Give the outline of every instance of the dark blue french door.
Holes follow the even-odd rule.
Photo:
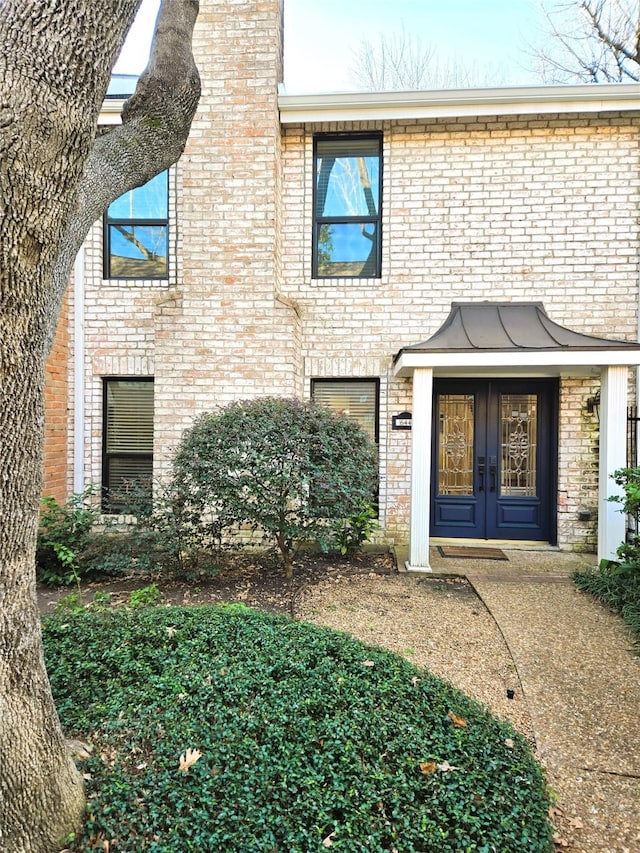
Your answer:
[[[433,485],[431,529],[433,536],[518,540],[555,541],[556,481],[557,383],[551,380],[445,380],[435,382],[432,460],[433,464],[432,481]]]

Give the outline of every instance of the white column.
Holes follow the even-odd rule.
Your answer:
[[[431,490],[431,443],[433,372],[432,368],[416,368],[413,374],[412,448],[411,461],[411,495],[410,544],[408,569],[416,571],[431,571],[429,556],[429,529]]]
[[[616,549],[625,540],[626,522],[624,514],[620,512],[621,505],[616,502],[610,502],[608,498],[615,495],[622,495],[622,489],[614,483],[610,475],[617,469],[626,467],[627,419],[627,394],[628,368],[624,366],[610,366],[603,368],[602,375],[600,411],[599,474],[598,562],[602,559],[616,559]]]

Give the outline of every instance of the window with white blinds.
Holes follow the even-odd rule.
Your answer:
[[[153,468],[153,439],[154,389],[153,380],[104,379],[103,506],[106,511],[119,513],[132,511],[134,502],[142,497],[151,495],[151,480]]]
[[[312,381],[312,397],[316,403],[348,416],[363,428],[373,442],[378,443],[378,395],[379,385],[378,380],[323,380],[317,379]]]

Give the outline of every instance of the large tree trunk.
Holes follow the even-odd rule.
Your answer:
[[[125,122],[95,144],[96,122],[113,64],[141,0],[0,0],[0,706],[0,850],[4,853],[51,853],[80,824],[84,803],[81,779],[69,754],[56,713],[44,665],[36,595],[34,560],[41,488],[44,364],[55,330],[60,305],[75,255],[92,223],[114,198],[175,162],[184,146],[199,94],[199,83],[189,45],[198,7],[197,0],[164,0],[151,65],[131,102]],[[136,146],[126,142],[133,134]]]

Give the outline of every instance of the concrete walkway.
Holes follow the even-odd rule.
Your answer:
[[[509,561],[445,558],[434,548],[432,566],[434,573],[459,574],[467,577],[497,622],[516,666],[535,731],[538,756],[559,799],[555,823],[559,826],[558,849],[587,853],[640,853],[640,658],[632,653],[629,636],[621,620],[575,587],[570,577],[575,570],[595,561],[576,555],[550,551],[508,550],[502,547]]]

